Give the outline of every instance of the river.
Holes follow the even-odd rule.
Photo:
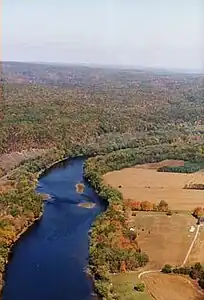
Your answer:
[[[92,282],[86,275],[85,271],[88,261],[88,247],[89,239],[88,232],[97,215],[105,210],[105,206],[95,192],[83,177],[83,158],[74,158],[53,167],[42,175],[39,180],[37,191],[51,195],[51,200],[45,202],[43,215],[39,221],[30,228],[17,242],[13,250],[13,254],[8,264],[5,279],[5,286],[3,292],[3,300],[92,300]],[[87,198],[96,204],[93,208],[78,207],[79,203],[87,202]],[[76,184],[80,182],[85,183],[85,189],[82,195],[76,192]]]

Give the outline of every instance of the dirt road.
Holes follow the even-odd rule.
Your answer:
[[[197,228],[194,238],[189,248],[187,253],[181,266],[179,267],[183,267],[186,263],[188,259],[194,245],[198,236],[201,225],[198,225]],[[157,273],[162,271],[160,270],[146,270],[148,271],[144,271],[139,274],[138,276],[139,280],[143,275],[153,273]]]

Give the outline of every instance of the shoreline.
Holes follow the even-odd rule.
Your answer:
[[[29,230],[31,230],[34,225],[39,221],[43,214],[43,203],[50,199],[51,196],[48,194],[40,193],[40,192],[36,190],[37,185],[41,177],[43,176],[53,168],[59,164],[62,163],[66,162],[70,159],[78,158],[78,156],[75,157],[67,158],[60,160],[58,160],[50,164],[48,167],[41,170],[35,173],[35,178],[33,182],[35,185],[34,189],[35,193],[39,194],[42,198],[42,207],[39,216],[34,219],[28,220],[25,221],[26,224],[22,229],[16,236],[8,247],[8,254],[6,259],[5,259],[3,272],[1,273],[2,277],[0,279],[0,299],[2,299],[3,290],[5,283],[8,266],[9,263],[15,250],[15,247],[20,239],[24,237],[22,236],[25,234],[29,234]],[[76,205],[79,207],[90,209],[94,208],[97,205],[94,203],[83,202]],[[84,169],[83,167],[82,174],[83,177],[86,181]],[[88,242],[90,247],[91,241],[89,236],[89,240]],[[89,260],[88,258],[88,263],[86,269],[88,269],[89,265]],[[92,230],[92,226],[96,223],[94,221],[93,223],[90,230]],[[92,275],[91,278],[94,284],[94,279]],[[95,295],[94,289],[93,287],[93,292]],[[89,251],[87,255],[90,255]]]
[[[3,290],[5,283],[5,278],[7,270],[7,268],[8,264],[12,257],[14,249],[18,242],[23,236],[28,231],[32,229],[32,225],[33,227],[38,221],[39,223],[41,216],[42,218],[43,211],[42,210],[38,217],[31,221],[27,221],[30,222],[17,234],[15,238],[8,247],[8,254],[6,259],[4,262],[4,268],[3,272],[0,273],[1,277],[0,278],[0,300],[2,297]]]
[[[19,232],[15,239],[12,242],[10,246],[10,248],[8,257],[12,254],[11,251],[12,253],[12,248],[15,247],[15,246],[20,238],[22,238],[22,237],[26,232],[27,231],[32,229],[31,227],[36,224],[36,223],[40,221],[40,217],[41,218],[43,213],[41,211],[41,214],[39,215],[40,216],[31,221],[28,225],[23,228],[21,232]],[[7,260],[6,263],[7,264],[9,260]]]

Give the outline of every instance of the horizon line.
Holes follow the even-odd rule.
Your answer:
[[[11,60],[1,60],[0,63],[9,63],[30,64],[41,65],[62,66],[66,67],[71,66],[82,67],[93,68],[112,69],[125,70],[129,70],[134,71],[132,70],[149,71],[156,71],[165,72],[176,73],[193,74],[204,75],[204,69],[192,69],[186,68],[188,69],[180,68],[169,68],[164,66],[164,67],[136,65],[124,65],[116,64],[110,65],[112,64],[96,63],[76,62],[61,62],[51,61],[47,62],[35,61],[31,61]]]

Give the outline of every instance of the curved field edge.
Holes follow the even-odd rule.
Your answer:
[[[105,200],[109,206],[106,212],[98,218],[92,228],[90,246],[90,250],[89,271],[94,280],[95,290],[103,299],[117,299],[118,295],[113,294],[112,284],[110,274],[110,262],[106,257],[106,262],[100,259],[100,255],[96,254],[99,248],[105,250],[101,244],[101,239],[98,239],[102,232],[104,230],[107,231],[107,218],[111,224],[112,219],[119,217],[122,210],[127,230],[128,224],[128,218],[126,218],[122,194],[118,190],[106,185],[103,179],[103,175],[109,172],[138,164],[156,162],[167,159],[177,159],[195,162],[203,161],[204,156],[199,148],[187,146],[184,147],[172,145],[161,145],[159,146],[149,146],[141,148],[120,150],[111,153],[104,156],[98,156],[87,160],[85,164],[84,173],[86,178],[99,194],[101,198]],[[119,260],[119,272],[125,272],[130,269],[126,260],[124,258]],[[99,225],[103,230],[99,231],[98,229]]]

